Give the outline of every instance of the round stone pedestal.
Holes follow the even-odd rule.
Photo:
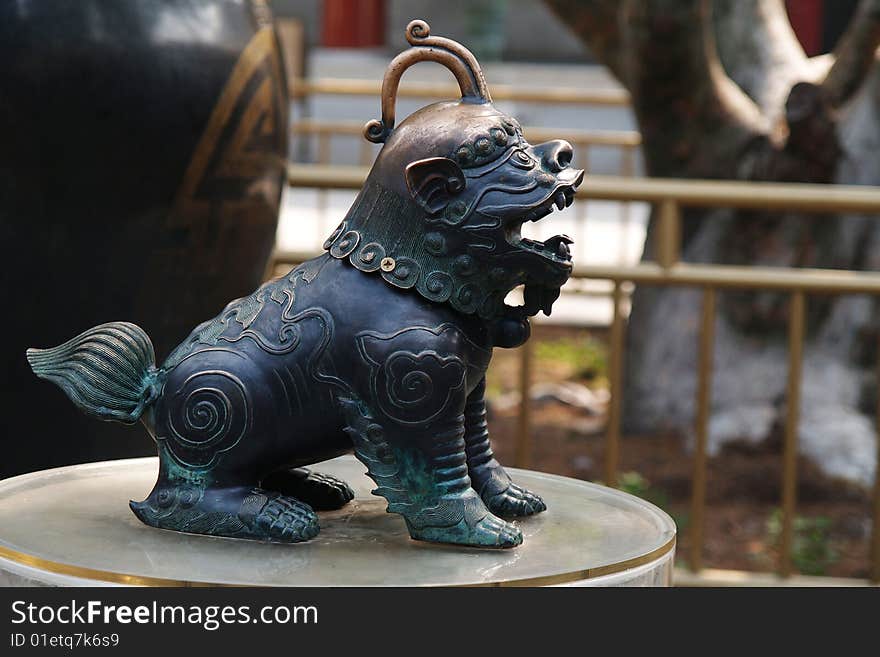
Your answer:
[[[317,538],[302,544],[286,545],[185,534],[151,528],[139,522],[128,508],[128,500],[142,500],[152,488],[159,467],[157,458],[132,459],[71,466],[23,475],[0,482],[0,585],[247,585],[328,586],[511,586],[566,585],[665,586],[671,584],[676,527],[667,514],[637,497],[587,482],[525,470],[508,469],[515,481],[543,496],[549,510],[518,522],[525,536],[522,546],[508,550],[464,548],[410,540],[402,517],[385,512],[385,500],[369,494],[374,485],[359,462],[348,455],[313,467],[346,480],[357,494],[354,500],[339,511],[319,513],[321,532]]]

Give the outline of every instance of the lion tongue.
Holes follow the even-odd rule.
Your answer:
[[[574,243],[570,237],[564,234],[551,237],[544,242],[544,248],[562,258],[568,260],[571,256],[569,245]]]

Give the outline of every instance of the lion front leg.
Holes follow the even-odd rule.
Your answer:
[[[465,429],[464,438],[468,471],[473,487],[479,494],[489,510],[498,515],[505,516],[528,516],[546,510],[546,505],[539,496],[513,483],[504,469],[495,458],[490,445],[486,418],[485,395],[485,379],[483,379],[468,397],[465,409]]]
[[[389,511],[404,516],[411,538],[418,540],[482,547],[509,548],[522,544],[522,533],[516,526],[495,516],[472,487],[469,479],[464,440],[464,417],[460,414],[433,422],[428,426],[419,426],[403,430],[399,427],[385,426],[376,421],[366,405],[358,400],[344,399],[342,403],[348,419],[346,431],[353,441],[356,456],[367,466],[369,476],[378,484],[373,493],[387,498]]]

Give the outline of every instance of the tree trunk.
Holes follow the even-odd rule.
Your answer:
[[[832,54],[808,59],[793,34],[781,0],[592,0],[547,0],[550,7],[567,22],[629,91],[642,137],[646,172],[651,176],[880,185],[880,116],[880,75],[875,62],[880,33],[880,0],[865,0]],[[875,474],[875,434],[877,313],[873,299],[853,296],[833,297],[809,296],[808,301],[808,342],[805,353],[800,437],[802,450],[829,473],[867,484]],[[709,447],[714,454],[726,440],[764,440],[781,426],[785,412],[787,293],[725,291],[719,294]],[[697,209],[684,212],[681,256],[685,261],[774,266],[880,269],[880,224],[867,217]],[[701,293],[695,289],[640,286],[635,292],[627,336],[624,430],[636,432],[676,429],[689,434],[693,425]],[[648,228],[644,258],[653,258],[653,220]]]

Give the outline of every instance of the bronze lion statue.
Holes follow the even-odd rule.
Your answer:
[[[585,173],[571,167],[572,147],[562,140],[530,146],[517,121],[494,108],[481,69],[471,53],[455,41],[431,36],[426,22],[414,21],[406,28],[410,47],[389,64],[382,90],[382,120],[367,123],[366,138],[384,144],[356,201],[325,245],[326,252],[228,305],[216,318],[199,325],[158,368],[147,333],[127,322],[100,325],[53,349],[27,351],[34,373],[59,385],[83,411],[101,419],[144,424],[156,442],[160,463],[158,480],[148,498],[130,508],[147,525],[185,532],[283,542],[305,541],[320,531],[315,509],[339,508],[353,497],[346,483],[303,467],[353,450],[388,503],[388,511],[402,515],[413,539],[487,547],[514,547],[522,542],[522,532],[508,519],[545,511],[543,500],[512,482],[490,449],[484,398],[485,375],[494,347],[515,347],[529,338],[529,317],[550,310],[571,270],[570,239],[562,234],[542,242],[521,238],[521,226],[570,205]],[[461,86],[461,100],[428,105],[394,126],[395,97],[401,73],[413,63],[428,60],[448,66]],[[508,292],[523,285],[524,305],[515,307],[504,304]]]

